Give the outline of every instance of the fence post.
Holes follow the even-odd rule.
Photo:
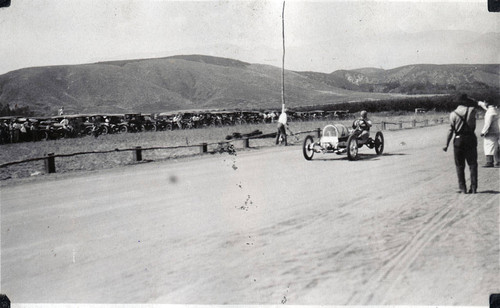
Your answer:
[[[428,126],[428,119],[425,119],[424,122],[424,126]]]
[[[207,143],[202,143],[200,146],[200,154],[207,153]]]
[[[382,130],[386,130],[386,125],[385,121],[382,121],[381,124],[381,128]]]
[[[243,141],[243,147],[245,148],[249,148],[249,140],[251,139],[247,138],[244,138]]]
[[[403,122],[399,122],[399,129],[402,129],[403,127]]]
[[[138,147],[135,147],[135,160],[138,161],[142,161],[142,150],[140,146],[136,146]]]
[[[414,118],[412,121],[412,127],[415,128],[416,126],[416,121]]]
[[[317,128],[317,137],[320,138],[321,138],[321,129],[319,128]]]
[[[55,162],[55,160],[54,153],[49,153],[48,152],[47,157],[45,160],[45,168],[47,173],[56,173]]]

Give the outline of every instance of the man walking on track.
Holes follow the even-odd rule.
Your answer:
[[[287,137],[286,133],[287,119],[286,109],[284,106],[278,120],[278,130],[276,140],[276,144],[279,144],[280,142],[280,138],[283,138],[285,146],[287,145]]]
[[[493,104],[481,101],[477,104],[485,110],[484,122],[484,126],[481,132],[481,137],[484,137],[484,153],[486,157],[486,163],[483,167],[494,167],[494,161],[496,161],[496,166],[500,166],[500,156],[499,141],[500,137],[499,120],[497,109]]]
[[[443,149],[446,153],[450,141],[453,137],[454,157],[459,186],[459,193],[467,193],[467,190],[465,176],[465,162],[469,165],[471,184],[470,189],[468,193],[476,193],[477,189],[478,177],[477,152],[477,138],[474,132],[476,125],[476,119],[475,102],[468,98],[466,94],[462,94],[459,99],[459,105],[450,115],[450,128],[447,137],[446,145]]]

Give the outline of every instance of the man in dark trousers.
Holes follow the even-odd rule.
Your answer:
[[[283,105],[282,110],[282,111],[279,117],[278,122],[278,127],[277,125],[278,130],[276,140],[276,144],[277,146],[280,142],[280,138],[283,138],[284,144],[286,147],[287,143],[287,137],[286,130],[287,124],[288,126],[287,119],[286,109]]]
[[[467,162],[470,171],[471,185],[468,193],[477,193],[478,174],[477,153],[477,138],[474,131],[476,127],[476,112],[475,108],[476,104],[472,99],[468,98],[466,94],[462,94],[459,98],[459,105],[450,115],[450,128],[447,137],[446,146],[442,149],[446,152],[449,144],[453,137],[454,157],[459,186],[459,193],[467,193],[465,174],[465,163]]]

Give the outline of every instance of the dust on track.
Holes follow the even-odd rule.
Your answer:
[[[498,169],[479,169],[479,193],[475,195],[456,194],[457,183],[451,153],[442,153],[446,126],[425,128],[386,132],[386,154],[378,157],[370,150],[362,149],[360,161],[350,162],[344,156],[318,155],[311,162],[303,159],[300,146],[271,148],[228,155],[211,155],[204,158],[147,164],[26,183],[14,183],[2,188],[2,290],[15,302],[102,303],[233,304],[434,305],[487,305],[488,297],[500,284],[498,216],[500,191]]]

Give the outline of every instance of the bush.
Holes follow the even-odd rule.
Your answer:
[[[12,109],[9,104],[5,105],[0,104],[0,116],[18,116],[16,115],[25,116],[33,116],[34,114],[30,109],[28,106],[22,107],[18,107],[17,103]]]

